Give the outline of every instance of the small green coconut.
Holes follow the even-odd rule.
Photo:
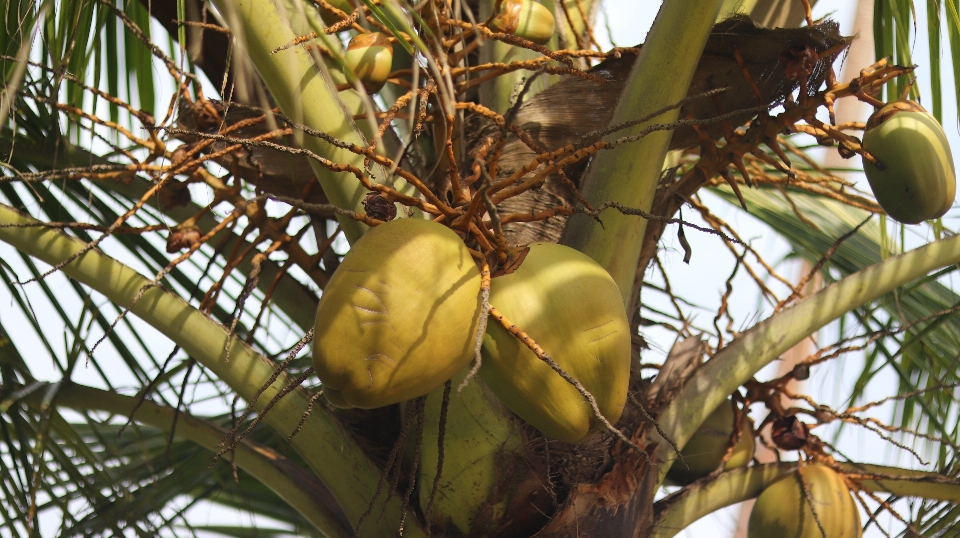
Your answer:
[[[347,65],[359,79],[368,93],[375,93],[383,87],[392,71],[393,55],[393,46],[389,40],[384,34],[377,32],[371,32],[358,35],[352,39],[348,45],[345,55],[345,61]]]
[[[823,534],[830,538],[860,538],[862,534],[859,515],[855,502],[845,482],[836,472],[824,465],[806,465],[795,471],[784,474],[771,483],[759,496],[752,510],[748,525],[748,538],[822,538]],[[803,486],[805,482],[809,492],[809,499],[804,493]],[[820,525],[824,528],[821,534]]]
[[[328,402],[339,407],[376,408],[425,395],[442,384],[469,363],[473,357],[479,310],[480,273],[461,239],[450,229],[434,222],[407,217],[374,227],[352,247],[324,290],[319,303],[313,343],[313,362]]]
[[[511,273],[492,279],[490,302],[509,320],[539,344],[563,370],[579,381],[595,398],[604,417],[613,424],[620,417],[626,400],[630,366],[630,330],[618,287],[608,273],[591,258],[571,248],[551,243],[533,243],[519,267]],[[603,426],[595,416],[587,400],[570,384],[495,320],[490,319],[483,345],[483,361],[480,374],[489,387],[508,408],[549,437],[571,443],[584,441]]]
[[[554,34],[556,29],[556,24],[554,16],[545,6],[532,0],[503,0],[499,11],[490,23],[491,28],[501,32],[515,35],[541,45],[546,44]]]
[[[321,5],[319,8],[319,12],[322,20],[328,27],[343,20],[341,17],[330,10],[325,8]],[[349,0],[327,0],[327,3],[349,15],[354,11],[354,7]]]
[[[728,447],[734,428],[734,402],[728,401],[719,407],[709,416],[681,450],[683,461],[675,461],[668,472],[667,479],[673,483],[680,485],[685,485],[708,475],[719,467]],[[741,433],[731,456],[724,465],[724,471],[746,466],[754,456],[755,442],[752,427],[749,420]]]
[[[910,101],[896,101],[885,106],[873,114],[867,123],[863,139],[863,148],[878,160],[881,168],[864,159],[863,166],[876,199],[889,216],[902,223],[915,224],[942,216],[953,204],[956,188],[955,172],[950,146],[941,125],[917,103]]]

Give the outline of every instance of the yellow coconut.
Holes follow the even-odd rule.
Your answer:
[[[863,140],[863,148],[880,162],[880,168],[864,159],[863,166],[876,199],[889,216],[903,223],[913,224],[940,217],[952,206],[955,197],[956,183],[954,165],[950,147],[941,125],[917,103],[909,101],[898,101],[887,105],[873,114],[867,124]]]
[[[630,366],[630,331],[619,290],[609,274],[591,258],[568,247],[547,243],[534,243],[518,268],[509,274],[492,279],[490,301],[502,314],[537,342],[563,370],[579,381],[595,398],[604,417],[613,423],[620,417],[626,400]],[[568,442],[581,442],[603,427],[584,397],[572,386],[491,317],[483,347],[483,364],[480,373],[486,383],[508,408],[549,437]]]
[[[314,367],[323,384],[324,393],[331,404],[341,407],[375,408],[425,395],[442,384],[472,360],[479,310],[480,274],[464,244],[454,232],[438,223],[406,217],[373,228],[352,247],[324,290],[318,307],[313,349]]]
[[[386,82],[392,70],[393,54],[392,44],[386,36],[378,32],[372,32],[357,35],[349,42],[345,56],[345,61],[347,65],[359,79],[368,92],[374,93],[380,90]]]
[[[548,42],[555,33],[556,25],[554,16],[545,6],[532,0],[503,0],[499,11],[490,23],[491,28],[498,31],[514,35],[542,45]]]
[[[748,526],[748,538],[821,538],[824,534],[830,538],[860,538],[862,534],[858,510],[847,486],[839,475],[828,467],[820,465],[807,465],[797,470],[780,476],[762,492],[752,510]],[[804,494],[803,483],[808,489],[809,497]],[[821,534],[820,524],[824,530]]]
[[[718,468],[728,447],[734,427],[734,402],[728,401],[719,407],[709,416],[681,450],[685,462],[675,461],[668,472],[667,479],[676,484],[684,485],[706,476]],[[740,436],[731,456],[724,465],[724,471],[746,466],[753,457],[755,445],[753,430],[749,421],[745,421],[745,427]]]

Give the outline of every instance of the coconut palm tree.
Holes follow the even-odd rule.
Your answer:
[[[672,536],[707,513],[759,496],[772,484],[799,477],[796,500],[814,515],[804,532],[834,535],[830,509],[817,500],[826,482],[808,483],[796,469],[832,468],[834,494],[850,490],[863,514],[862,526],[885,527],[884,511],[899,520],[895,528],[912,535],[943,535],[960,519],[960,479],[957,478],[957,357],[960,356],[960,300],[949,280],[960,261],[960,239],[941,218],[912,227],[894,223],[870,196],[811,157],[822,147],[853,159],[878,159],[861,147],[863,124],[835,124],[832,106],[849,99],[878,105],[903,95],[926,98],[939,119],[943,114],[941,56],[950,58],[960,78],[960,16],[956,2],[927,1],[925,21],[908,0],[877,2],[874,9],[876,63],[840,80],[832,69],[852,39],[841,36],[834,22],[813,20],[804,0],[665,1],[643,46],[601,51],[593,29],[599,3],[593,0],[126,0],[7,2],[0,44],[5,85],[0,104],[0,525],[9,534],[180,534],[206,531],[229,536]],[[456,232],[477,263],[476,326],[462,337],[472,343],[461,371],[439,386],[421,382],[412,399],[370,409],[347,408],[328,377],[322,351],[311,361],[310,339],[331,338],[328,325],[314,324],[318,303],[349,251],[370,230],[395,219],[434,219]],[[516,276],[533,241],[559,243],[590,256],[616,283],[623,305],[604,303],[630,326],[630,373],[588,382],[581,358],[552,347],[550,335],[578,325],[585,312],[575,308],[531,313],[497,303],[500,273]],[[494,383],[496,330],[523,342],[513,360],[524,358],[550,374],[543,378],[549,390],[572,391],[593,433],[573,444],[543,435],[538,412],[518,410],[515,394]],[[677,234],[678,254],[705,274],[717,266],[695,254],[687,237],[715,242],[737,259],[718,310],[698,321],[699,304],[684,282],[670,282],[664,234]],[[720,211],[746,212],[787,243],[813,269],[799,284],[784,277]],[[839,408],[791,393],[790,383],[850,353],[863,358]],[[851,461],[836,438],[865,429],[891,449],[930,461],[922,470]],[[689,469],[703,425],[721,407],[734,409],[711,469],[680,487],[670,467]],[[794,345],[832,323],[839,335],[776,380],[760,381],[756,374]],[[272,526],[233,523],[200,526],[188,513],[199,502],[256,515]],[[755,437],[783,455],[782,462],[735,465],[734,448]],[[912,86],[911,46],[917,36],[929,35],[931,87]],[[729,313],[728,300],[759,288],[765,319],[747,323]],[[528,284],[537,294],[586,294],[593,291],[583,280]],[[646,336],[658,330],[677,339],[662,364],[655,364]],[[600,411],[609,386],[626,386],[618,412]],[[521,408],[553,408],[544,391],[519,398]],[[892,401],[896,412],[878,421],[868,412]],[[826,286],[808,294],[806,280],[819,273]],[[841,525],[860,527],[848,509]]]

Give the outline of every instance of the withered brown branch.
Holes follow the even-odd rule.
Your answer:
[[[36,228],[67,229],[82,230],[100,232],[106,232],[109,228],[106,226],[81,222],[40,222],[16,223],[6,223],[0,224],[0,228]],[[170,227],[165,224],[138,226],[121,226],[113,230],[113,234],[140,234],[166,230]]]
[[[728,140],[722,151],[702,156],[696,166],[685,172],[679,180],[658,190],[653,205],[659,215],[671,215],[702,186],[733,163],[731,156],[746,154],[761,144],[774,140],[783,132],[791,132],[791,127],[815,110],[825,104],[828,93],[834,98],[853,96],[863,99],[864,88],[883,84],[897,77],[912,71],[912,67],[891,66],[881,62],[861,72],[861,76],[846,84],[836,84],[806,101],[805,105],[788,104],[784,112],[774,117],[770,116],[759,118],[742,134],[735,134],[732,140]],[[664,224],[654,221],[646,230],[638,268],[645,268],[654,254],[659,239],[663,232]],[[639,296],[639,284],[636,284],[632,296],[635,302]],[[806,159],[802,152],[796,152]],[[812,168],[820,168],[812,163]]]
[[[217,24],[206,23],[198,21],[182,20],[177,19],[172,22],[179,26],[190,26],[202,28],[202,29],[214,31],[226,34],[231,34],[230,28],[226,28]]]
[[[203,245],[244,214],[247,204],[261,204],[266,198],[265,194],[243,204],[238,204],[233,211],[209,231],[198,239],[183,253],[156,274],[152,280],[140,288],[129,305],[125,306],[101,337],[90,349],[87,353],[87,358],[91,357],[100,344],[112,334],[119,322],[127,316],[131,310],[144,296],[150,290],[158,286],[165,276],[181,263],[188,259]],[[104,234],[94,242],[86,243],[83,247],[88,249],[111,234],[113,230],[109,229]],[[47,274],[59,269],[66,265],[69,261],[52,268]],[[80,253],[74,259],[87,252],[81,249]],[[122,222],[119,218],[117,222]]]
[[[25,182],[42,181],[50,179],[75,179],[127,172],[148,171],[156,172],[163,170],[161,166],[136,164],[102,164],[83,167],[60,168],[28,173],[17,172],[11,176],[0,176],[0,184],[21,181]]]
[[[471,67],[469,72],[480,72],[491,71],[482,76],[458,83],[456,87],[456,93],[462,93],[485,82],[489,81],[514,71],[521,70],[540,71],[556,75],[573,75],[583,79],[602,84],[608,82],[604,79],[573,67],[554,66],[544,65],[543,61],[528,60],[521,62],[516,62],[509,64],[502,64],[494,63]],[[553,61],[547,57],[545,61]]]
[[[443,25],[448,25],[461,28],[467,30],[478,30],[484,38],[497,40],[515,46],[532,50],[560,63],[573,67],[573,63],[569,56],[561,53],[555,52],[543,46],[522,38],[515,35],[492,31],[482,24],[478,25],[474,25],[468,22],[442,17],[440,23]]]
[[[136,23],[130,19],[124,11],[116,7],[111,0],[101,0],[123,23],[130,32],[150,50],[153,55],[162,61],[167,68],[172,77],[177,80],[186,79],[196,82],[196,76],[191,73],[181,70],[175,61],[164,53],[157,45],[153,43],[150,39]]]
[[[286,203],[296,208],[301,209],[309,213],[320,214],[322,215],[332,213],[350,218],[364,223],[370,226],[376,226],[383,223],[383,221],[371,218],[365,214],[356,212],[330,204],[326,204],[308,203],[301,199],[292,197],[271,194],[267,195],[267,199]]]
[[[733,291],[732,281],[736,276],[744,262],[748,250],[744,249],[742,253],[738,255],[734,252],[736,259],[734,266],[725,282],[725,290],[721,297],[720,305],[713,320],[713,324],[718,340],[716,349],[721,349],[724,345],[723,331],[719,328],[719,321],[726,314],[732,324],[732,318],[729,314],[728,309],[729,308],[728,301]]]
[[[795,286],[791,295],[782,301],[775,307],[774,312],[780,311],[792,301],[802,295],[800,290],[805,289],[807,284],[823,267],[826,263],[846,240],[856,235],[859,231],[872,218],[872,214],[852,229],[840,236],[822,256],[806,275]]]
[[[154,148],[154,142],[143,139],[136,136],[131,131],[117,123],[110,120],[104,120],[78,107],[59,102],[51,98],[19,92],[22,96],[53,107],[58,110],[87,120],[107,128],[120,134],[135,144],[153,150]]]
[[[702,218],[718,231],[724,229],[756,259],[767,273],[778,280],[792,290],[794,285],[788,280],[777,273],[749,243],[744,242],[734,228],[712,213],[698,198],[694,197],[688,200],[689,204],[701,214]],[[756,273],[750,264],[744,261],[744,267],[755,281],[762,293],[773,301],[777,301],[776,295]],[[735,257],[740,257],[730,241],[725,241],[725,245]]]
[[[221,456],[234,450],[246,435],[248,435],[271,409],[281,399],[301,386],[314,372],[313,367],[309,367],[300,375],[291,381],[273,397],[245,430],[237,436],[237,431],[240,424],[228,434],[234,439],[229,446],[224,446],[214,457],[210,465],[211,468]]]
[[[960,387],[960,382],[949,384],[938,384],[934,386],[905,393],[886,397],[876,401],[865,404],[861,406],[851,407],[844,411],[846,413],[858,413],[884,404],[891,401],[898,401],[922,395],[931,392],[943,390],[951,390]]]
[[[289,353],[286,359],[280,363],[275,365],[274,369],[271,375],[260,387],[250,399],[246,408],[240,415],[237,424],[239,424],[246,420],[256,406],[260,397],[268,388],[272,386],[281,375],[285,373],[290,364],[296,359],[299,354],[312,340],[314,336],[314,330],[312,327],[297,343]],[[234,430],[224,435],[217,447],[222,448],[226,445],[228,440],[239,441],[236,437],[237,429]],[[222,454],[218,454],[214,459],[215,460]]]
[[[681,108],[686,104],[701,99],[712,97],[729,90],[729,88],[719,88],[688,97],[660,109],[639,119],[621,123],[599,130],[586,133],[580,139],[585,143],[590,140],[594,140],[634,126],[646,123],[667,112]],[[772,108],[777,105],[773,104],[768,106],[762,106],[756,109],[748,109],[735,111],[729,114],[723,114],[718,117],[700,121],[721,121],[748,112],[755,112]],[[701,123],[694,123],[693,125],[701,125]]]
[[[503,224],[509,223],[537,221],[556,216],[569,216],[575,214],[582,214],[597,218],[607,209],[615,209],[625,215],[636,216],[653,221],[663,222],[665,224],[676,224],[714,235],[732,243],[745,244],[738,238],[728,236],[718,229],[703,227],[678,218],[666,217],[651,214],[638,208],[632,208],[615,201],[607,201],[592,210],[583,207],[561,206],[531,214],[527,213],[513,213],[501,216],[499,221]]]
[[[931,435],[916,431],[909,428],[888,425],[875,418],[869,417],[861,417],[849,412],[839,412],[815,401],[807,395],[792,393],[787,387],[778,390],[786,397],[793,400],[802,400],[812,407],[812,411],[804,410],[798,410],[798,412],[816,417],[819,425],[826,424],[838,420],[861,426],[876,433],[885,440],[904,450],[911,452],[920,462],[924,461],[910,449],[902,446],[877,429],[892,433],[902,433],[945,444],[954,448],[958,447],[952,440]],[[944,387],[940,385],[938,389]]]
[[[843,339],[830,346],[825,347],[819,350],[813,355],[804,360],[802,364],[808,367],[836,358],[844,354],[865,349],[871,344],[883,338],[896,335],[907,331],[920,324],[939,319],[960,312],[960,303],[954,306],[904,324],[892,329],[883,329]],[[849,342],[865,339],[862,344],[847,346]],[[786,374],[785,378],[793,375]]]
[[[416,207],[428,213],[455,215],[454,210],[441,201],[432,191],[417,178],[396,166],[395,172],[414,186],[434,203],[428,203],[414,197],[403,194],[386,185],[373,183],[359,168],[348,164],[336,163],[307,149],[301,148],[295,148],[262,140],[238,138],[212,134],[201,133],[175,128],[162,128],[173,134],[181,134],[222,141],[243,146],[247,145],[265,147],[296,155],[305,155],[331,171],[349,173],[355,176],[365,188],[371,191],[377,191],[389,200]],[[367,156],[381,164],[393,166],[393,161],[357,145],[347,144],[347,149],[357,154]]]
[[[691,119],[682,119],[671,123],[650,125],[634,135],[625,136],[612,141],[599,141],[586,146],[569,145],[549,153],[539,155],[534,159],[508,177],[494,185],[492,192],[497,193],[493,199],[498,203],[508,198],[519,195],[541,183],[549,175],[561,168],[575,163],[600,151],[612,149],[624,144],[635,142],[654,132],[674,130],[683,126],[706,125],[717,123],[743,113],[767,110],[775,105],[754,107],[733,112],[705,120]],[[511,188],[509,185],[514,185],[524,177],[549,161],[553,161],[528,180]]]

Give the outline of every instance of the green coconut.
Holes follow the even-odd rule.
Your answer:
[[[889,216],[902,223],[913,224],[940,217],[953,205],[956,188],[955,172],[950,146],[941,125],[917,103],[909,101],[897,101],[889,104],[874,113],[868,121],[863,139],[863,148],[878,160],[881,168],[864,159],[864,170],[878,203]]]
[[[676,484],[685,485],[708,475],[719,467],[728,447],[734,428],[734,402],[728,401],[719,407],[709,416],[681,450],[683,461],[675,461],[668,472],[667,479]],[[724,471],[746,466],[753,458],[755,446],[753,431],[750,421],[746,421],[746,426],[741,433],[731,456],[724,465]]]
[[[321,6],[320,5],[319,10],[321,18],[326,25],[330,26],[344,20],[332,11]],[[349,0],[327,0],[327,3],[349,15],[354,11],[354,7]]]
[[[469,363],[473,357],[479,310],[480,273],[461,239],[450,229],[434,222],[406,217],[374,227],[352,247],[324,290],[318,306],[314,338],[313,361],[328,402],[339,407],[375,408],[425,395],[442,384]]]
[[[514,35],[542,45],[547,43],[555,33],[556,25],[554,15],[544,5],[531,0],[503,0],[499,11],[490,23],[490,27],[498,31]]]
[[[591,258],[571,248],[549,243],[533,243],[519,267],[511,273],[492,279],[490,302],[509,320],[539,344],[563,370],[579,381],[595,398],[604,417],[612,423],[619,419],[626,401],[630,367],[630,330],[618,287],[608,273]],[[480,374],[489,387],[508,408],[549,437],[567,442],[581,442],[604,426],[595,416],[587,400],[570,384],[495,320],[490,319],[483,345],[483,361]]]
[[[352,39],[348,45],[344,58],[347,65],[361,82],[366,90],[371,93],[375,93],[383,87],[392,71],[393,55],[393,48],[391,42],[384,34],[377,32],[371,32],[358,35]]]
[[[822,465],[806,465],[796,471],[784,474],[771,483],[759,496],[752,510],[748,525],[748,538],[822,538],[823,534],[830,538],[860,538],[862,534],[859,515],[855,502],[845,482],[834,470]],[[804,482],[809,490],[809,498],[804,494],[803,487]],[[820,525],[824,528],[821,534]]]

